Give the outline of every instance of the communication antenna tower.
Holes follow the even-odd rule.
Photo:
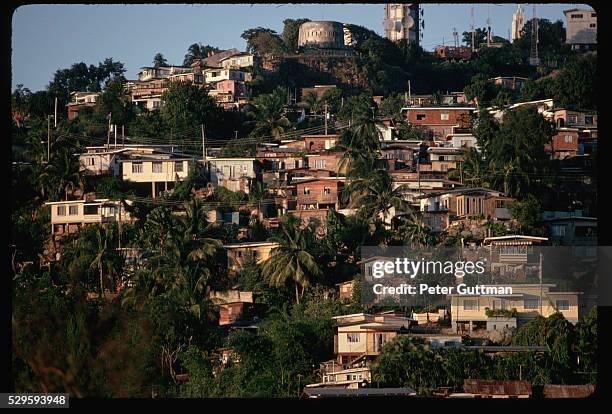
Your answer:
[[[456,27],[453,27],[453,28],[454,46],[457,47],[459,46],[459,42],[458,33]]]
[[[471,43],[472,53],[476,52],[475,51],[475,37],[474,18],[474,8],[472,5],[471,10],[471,22],[470,26],[471,34]]]

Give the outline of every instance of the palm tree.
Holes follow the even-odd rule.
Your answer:
[[[322,108],[323,104],[318,95],[314,92],[309,92],[304,96],[302,100],[301,105],[309,110],[311,114],[316,114],[320,112]]]
[[[275,248],[270,257],[263,263],[262,273],[270,285],[277,286],[285,286],[288,281],[293,281],[295,288],[296,302],[298,303],[305,290],[309,287],[311,278],[321,275],[320,267],[311,252],[314,238],[310,230],[300,228],[300,219],[288,214],[284,218],[279,227],[278,235],[268,240],[279,243],[279,247]]]
[[[78,261],[84,261],[92,271],[97,271],[99,276],[100,297],[103,298],[105,289],[105,280],[110,279],[111,285],[114,285],[114,279],[119,274],[120,266],[120,258],[115,249],[115,227],[111,225],[105,226],[99,224],[95,224],[80,233],[79,238],[75,240],[72,253],[74,264]]]
[[[164,58],[163,54],[159,53],[158,53],[154,56],[153,63],[154,67],[156,67],[167,66],[168,64],[167,60]]]
[[[435,237],[430,228],[423,224],[423,217],[421,211],[412,211],[400,217],[400,223],[398,227],[398,231],[402,239],[409,241],[412,246],[430,246],[435,244]]]
[[[195,43],[190,45],[188,49],[187,53],[184,58],[183,66],[190,66],[194,61],[205,58],[207,57],[209,52],[213,51],[217,51],[219,50],[208,45],[204,46],[203,44],[199,43]]]
[[[398,212],[408,211],[410,205],[402,198],[408,187],[403,184],[393,189],[393,178],[384,170],[369,170],[361,167],[366,161],[359,162],[355,162],[352,171],[356,169],[368,171],[369,172],[360,172],[356,178],[351,180],[346,188],[343,192],[342,196],[351,208],[357,207],[361,207],[360,212],[371,221],[375,221],[380,218],[383,222],[385,227],[389,227],[388,219],[393,211]]]
[[[474,148],[468,148],[463,151],[462,158],[462,167],[463,181],[467,187],[482,187],[486,182],[486,166],[481,154]]]
[[[369,160],[377,158],[380,152],[380,132],[377,127],[377,122],[369,118],[363,118],[356,123],[354,127],[349,130],[345,130],[341,135],[338,147],[345,151],[339,165],[339,171],[346,171],[352,162],[361,159],[367,159]]]
[[[45,167],[43,173],[39,175],[38,179],[43,181],[39,184],[43,186],[47,183],[53,182],[57,183],[59,189],[64,192],[66,202],[68,199],[68,194],[73,192],[77,188],[82,188],[83,184],[82,178],[80,174],[80,163],[78,159],[69,148],[62,148],[52,159],[50,163]]]
[[[290,128],[292,124],[285,116],[285,107],[287,100],[286,98],[287,94],[285,89],[278,87],[270,94],[261,95],[256,98],[252,110],[248,112],[248,116],[253,120],[247,122],[256,126],[252,132],[253,136],[270,136],[277,138]]]

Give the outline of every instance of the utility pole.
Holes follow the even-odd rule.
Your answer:
[[[56,96],[55,98],[55,102],[54,117],[54,128],[57,128],[57,105],[58,101]]]
[[[114,143],[114,147],[116,150],[117,144],[117,126],[115,123],[113,126],[115,142]]]
[[[542,300],[543,292],[542,265],[542,254],[540,251],[539,256],[539,272],[540,292],[540,315],[544,316],[543,315],[543,309]]]
[[[324,104],[324,119],[325,131],[325,135],[328,135],[328,103]]]
[[[237,140],[238,135],[238,131],[237,130],[233,131],[235,132],[235,140]]]
[[[107,140],[107,150],[110,144],[110,140],[111,126],[112,113],[109,113],[108,118],[108,123]]]
[[[126,147],[125,146],[125,140],[124,129],[124,125],[122,125],[122,148]]]
[[[206,156],[205,137],[205,129],[204,124],[201,124],[201,128],[202,144],[202,155],[204,163],[205,166],[206,164]]]
[[[411,103],[411,82],[409,78],[408,83],[408,101],[409,99],[408,104],[410,107]]]
[[[47,150],[47,163],[51,162],[50,161],[50,140],[51,134],[50,123],[50,119],[51,115],[49,115],[47,116],[48,124],[48,131]]]

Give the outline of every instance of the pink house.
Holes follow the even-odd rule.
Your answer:
[[[246,97],[250,96],[250,91],[244,82],[232,80],[222,80],[215,83],[214,86],[215,90],[220,91],[227,93],[231,93],[235,97],[242,97],[242,96]]]

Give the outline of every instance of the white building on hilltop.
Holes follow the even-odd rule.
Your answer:
[[[522,5],[518,4],[516,12],[513,15],[512,19],[511,36],[511,41],[513,42],[521,36],[521,30],[523,29],[525,22],[525,16],[524,11]]]

